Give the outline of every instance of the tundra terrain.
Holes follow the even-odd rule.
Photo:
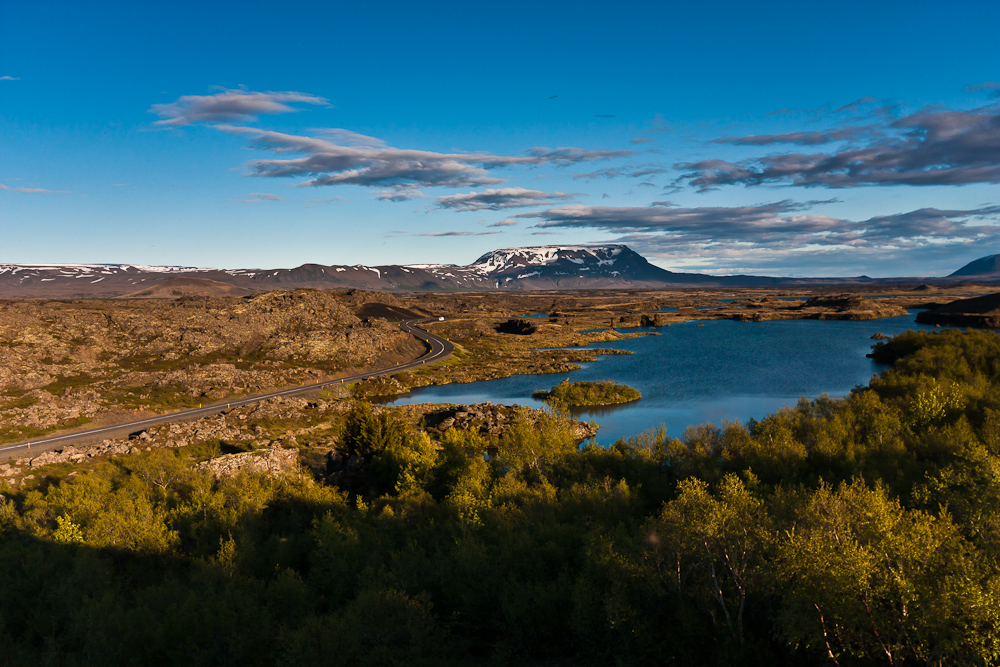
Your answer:
[[[424,369],[363,382],[352,388],[357,397],[395,394],[421,385],[489,379],[524,373],[562,372],[607,350],[573,348],[656,331],[656,327],[690,319],[733,319],[747,322],[788,318],[865,319],[901,315],[904,309],[952,302],[958,294],[987,293],[995,289],[967,284],[952,287],[902,286],[873,299],[864,287],[845,294],[834,289],[646,290],[479,292],[412,294],[303,289],[238,296],[202,297],[203,284],[178,285],[181,296],[155,291],[156,298],[0,301],[0,442],[13,442],[87,425],[103,425],[384,367],[421,356],[426,346],[397,327],[396,320],[432,316],[446,318],[424,326],[458,345],[453,359]],[[640,333],[621,333],[624,327],[649,327]]]

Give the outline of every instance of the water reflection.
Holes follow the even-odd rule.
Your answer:
[[[640,399],[631,402],[601,406],[573,406],[568,408],[568,412],[575,418],[586,421],[595,417],[605,417],[621,411],[636,407]]]
[[[491,402],[542,407],[546,404],[532,397],[533,390],[549,389],[565,379],[572,381],[611,379],[638,389],[643,395],[639,401],[607,409],[580,410],[580,418],[595,421],[601,426],[597,440],[604,445],[664,423],[670,435],[678,436],[689,426],[713,421],[760,418],[786,405],[794,406],[801,396],[812,398],[824,393],[834,396],[846,395],[854,386],[866,384],[879,368],[867,357],[876,332],[890,336],[909,329],[934,329],[930,326],[915,324],[913,311],[907,316],[858,322],[805,320],[784,320],[750,323],[721,320],[691,321],[656,330],[661,334],[595,345],[633,351],[632,355],[601,356],[577,371],[547,375],[521,375],[497,380],[425,387],[397,398],[389,404],[407,404],[429,402],[470,403]]]

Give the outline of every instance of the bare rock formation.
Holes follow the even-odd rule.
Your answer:
[[[900,306],[882,303],[875,299],[861,297],[856,295],[847,295],[817,296],[810,298],[800,306],[800,310],[807,311],[813,310],[818,312],[808,315],[809,319],[858,321],[906,315],[906,310]]]
[[[1000,328],[1000,294],[990,294],[977,297],[957,300],[936,308],[918,313],[917,318],[918,323],[983,328]]]
[[[435,409],[424,415],[424,424],[442,433],[451,427],[461,431],[474,430],[484,437],[499,437],[506,433],[519,414],[524,414],[531,421],[536,423],[545,411],[516,406],[498,405],[485,403],[470,405],[458,405]],[[595,436],[597,432],[596,426],[585,422],[573,421],[574,437],[581,441]]]
[[[198,465],[198,469],[210,471],[216,479],[235,476],[245,472],[263,474],[267,474],[273,477],[280,477],[298,469],[298,450],[294,448],[285,448],[273,443],[267,450],[245,452],[225,455],[211,459]]]
[[[112,413],[145,414],[170,411],[232,396],[250,394],[278,387],[310,383],[355,370],[384,366],[418,357],[426,350],[424,344],[392,323],[377,317],[359,319],[355,310],[394,309],[395,297],[364,292],[321,292],[313,289],[288,292],[269,292],[242,298],[191,297],[172,301],[0,301],[0,430],[8,429],[7,440],[24,439],[23,433],[74,427]]]
[[[18,477],[27,471],[54,464],[81,463],[94,458],[127,455],[158,448],[176,448],[205,443],[221,443],[252,450],[266,450],[278,446],[280,442],[270,440],[260,426],[260,422],[294,421],[305,417],[309,413],[321,417],[338,413],[343,409],[339,404],[291,397],[271,399],[235,409],[225,414],[214,415],[191,422],[165,424],[135,433],[128,437],[109,439],[93,445],[74,445],[32,456],[23,456],[15,460],[0,464],[0,479]],[[312,432],[309,427],[287,430],[278,440],[286,444],[294,444],[295,437]]]
[[[530,335],[536,332],[536,327],[523,319],[511,319],[496,326],[495,330],[499,333],[521,335]]]
[[[639,327],[647,327],[658,328],[662,326],[661,316],[658,314],[654,314],[651,316],[647,314],[643,314],[641,317]]]

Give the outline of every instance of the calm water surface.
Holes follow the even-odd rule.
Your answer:
[[[659,335],[588,346],[631,350],[631,355],[602,356],[574,372],[545,375],[524,375],[496,380],[420,388],[389,403],[395,405],[431,402],[466,403],[491,402],[541,407],[545,404],[531,397],[533,390],[550,388],[568,377],[571,381],[610,379],[630,385],[642,392],[642,399],[626,406],[581,412],[580,419],[596,421],[601,427],[596,440],[605,445],[664,423],[670,435],[679,436],[687,426],[724,420],[760,418],[786,405],[794,405],[801,396],[813,398],[823,393],[841,397],[858,384],[866,384],[881,368],[867,358],[876,331],[890,336],[910,329],[923,330],[935,328],[915,323],[913,310],[910,315],[863,322],[795,320],[748,323],[725,320],[691,321],[656,330]],[[643,328],[622,331],[650,331]]]

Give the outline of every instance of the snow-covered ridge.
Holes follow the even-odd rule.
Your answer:
[[[613,264],[618,255],[627,249],[625,245],[611,244],[607,245],[582,245],[538,246],[498,249],[485,254],[469,265],[463,266],[452,264],[407,264],[400,268],[428,271],[437,275],[447,275],[452,272],[465,273],[470,279],[503,270],[550,265],[562,261],[578,265],[604,266]],[[219,272],[234,276],[249,277],[260,275],[277,274],[279,271],[263,272],[258,269],[225,269],[194,267],[127,264],[37,263],[12,264],[0,264],[0,275],[16,275],[20,278],[35,277],[51,277],[80,278],[142,273],[154,273],[165,274]],[[344,268],[371,271],[381,277],[381,270],[359,264]]]
[[[261,271],[257,269],[222,269],[198,267],[146,265],[130,264],[115,264],[26,263],[22,264],[0,264],[0,276],[15,276],[21,281],[33,279],[71,278],[75,279],[117,276],[129,276],[141,274],[181,274],[219,272],[233,276],[251,278]]]
[[[297,285],[342,287],[362,285],[367,289],[538,289],[548,285],[570,288],[607,281],[618,284],[622,275],[646,282],[657,279],[656,269],[626,246],[619,244],[581,244],[519,247],[498,249],[483,255],[468,265],[429,263],[378,266],[306,264],[296,268],[274,269],[226,269],[128,264],[0,264],[0,288],[11,290],[25,289],[21,294],[129,294],[141,287],[160,283],[171,278],[185,276],[210,278],[253,290],[278,288],[287,289]]]
[[[579,265],[592,264],[599,266],[611,265],[622,252],[627,249],[623,244],[601,245],[541,246],[500,249],[485,254],[467,268],[483,274],[488,274],[511,268],[548,265],[563,261]]]
[[[171,266],[161,266],[126,264],[70,264],[54,263],[52,264],[0,264],[0,274],[27,272],[47,273],[56,272],[67,276],[81,274],[108,274],[119,272],[174,273],[199,272],[214,271],[218,269],[206,268]]]

